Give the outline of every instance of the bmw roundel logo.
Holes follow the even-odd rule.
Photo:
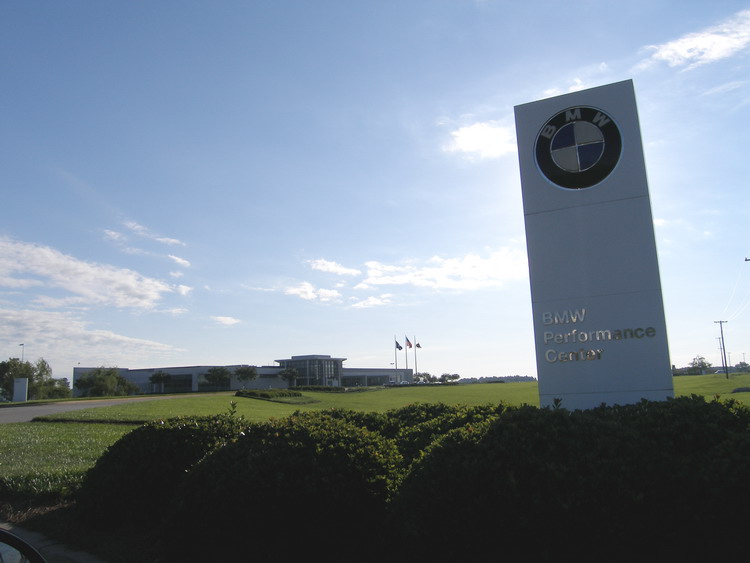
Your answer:
[[[561,111],[548,120],[541,129],[537,137],[535,147],[536,162],[543,175],[550,181],[558,186],[568,189],[580,189],[592,187],[605,179],[614,169],[619,161],[622,145],[620,133],[613,119],[600,109],[584,106],[578,106]]]

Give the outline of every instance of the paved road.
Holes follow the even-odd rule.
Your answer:
[[[0,424],[16,422],[29,422],[35,417],[77,410],[116,405],[124,402],[158,400],[166,399],[170,397],[141,397],[137,398],[109,399],[96,400],[61,402],[37,405],[0,407]]]

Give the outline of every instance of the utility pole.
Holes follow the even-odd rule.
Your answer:
[[[728,368],[726,356],[726,351],[723,332],[723,324],[729,321],[714,321],[715,323],[720,325],[721,341],[722,360],[724,369],[725,371],[726,379],[728,379]]]

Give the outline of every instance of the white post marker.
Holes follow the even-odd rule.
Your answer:
[[[652,216],[633,84],[630,80],[517,106],[515,112],[529,264],[537,366],[541,407],[553,405],[558,398],[566,409],[591,408],[603,404],[629,404],[643,399],[662,400],[674,396]]]

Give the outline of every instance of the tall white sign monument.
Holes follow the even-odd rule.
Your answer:
[[[537,366],[541,407],[558,402],[566,409],[590,408],[605,404],[629,404],[643,399],[662,400],[674,395],[652,217],[633,83],[626,81],[517,106],[515,112],[529,264]]]

